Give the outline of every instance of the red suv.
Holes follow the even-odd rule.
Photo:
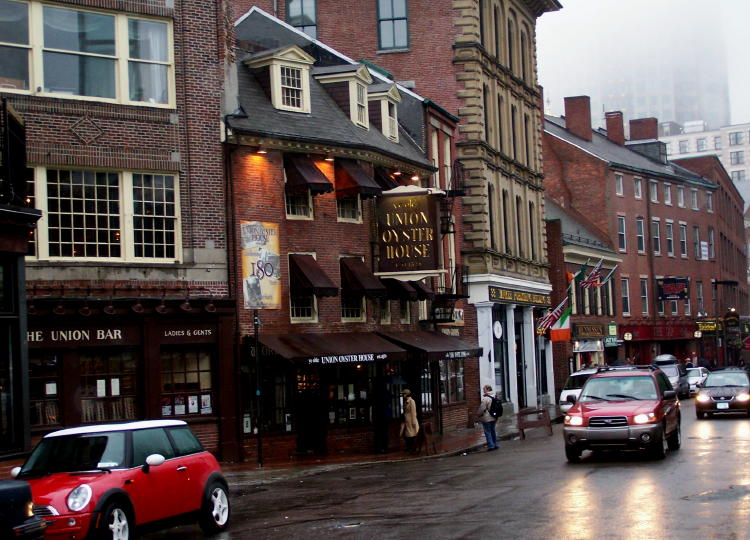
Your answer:
[[[122,540],[135,537],[137,527],[183,518],[198,522],[205,532],[214,533],[228,528],[230,513],[227,483],[215,458],[203,448],[185,422],[176,420],[154,420],[78,427],[51,432],[41,440],[23,466],[14,469],[11,474],[30,483],[34,502],[33,513],[48,520],[46,537],[84,538],[89,537]]]
[[[681,419],[680,404],[667,376],[656,366],[627,366],[612,368],[602,368],[588,379],[575,403],[564,418],[564,435],[566,456],[569,462],[579,462],[582,450],[629,449],[645,450],[658,460],[665,457],[667,449],[678,450],[681,443],[680,425]]]

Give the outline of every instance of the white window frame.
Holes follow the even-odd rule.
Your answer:
[[[339,298],[340,299],[341,317],[341,322],[346,323],[357,323],[366,321],[366,300],[364,295],[359,298],[359,313],[360,313],[358,317],[348,317],[344,315],[344,297],[349,298],[353,297],[342,293]]]
[[[617,215],[618,227],[618,250],[621,252],[627,252],[627,244],[626,221],[626,216]]]
[[[644,218],[638,217],[636,220],[635,233],[636,231],[636,248],[638,253],[645,253],[646,248],[645,237],[645,223]]]
[[[657,203],[659,202],[658,193],[658,182],[654,180],[650,180],[649,182],[650,200],[652,203]]]
[[[630,316],[631,312],[631,305],[629,293],[629,278],[625,277],[621,277],[620,281],[621,289],[621,298],[622,316]],[[625,310],[625,304],[627,301],[627,310]]]
[[[79,262],[88,261],[167,263],[181,262],[183,258],[180,199],[180,179],[177,173],[160,173],[137,171],[128,171],[108,169],[96,169],[88,167],[76,167],[63,166],[59,167],[34,167],[34,196],[36,208],[42,211],[42,218],[38,221],[35,236],[35,254],[26,256],[30,260],[77,261]],[[86,171],[118,174],[120,238],[120,257],[50,257],[49,252],[49,224],[47,178],[47,169],[53,170]],[[175,257],[167,258],[136,257],[134,243],[133,174],[159,175],[170,176],[174,178],[175,215],[174,219]]]
[[[637,199],[642,199],[642,179],[639,177],[634,177],[634,198]]]
[[[684,186],[678,186],[677,189],[677,203],[678,207],[683,208],[685,207]]]
[[[716,254],[715,253],[715,237],[714,229],[711,227],[708,228],[707,238],[709,255],[709,259],[711,260],[715,259]]]
[[[407,324],[411,322],[411,310],[410,301],[407,299],[399,299],[399,319],[402,324]]]
[[[362,217],[362,203],[361,198],[359,194],[355,194],[355,195],[351,197],[339,198],[336,199],[337,221],[339,222],[354,223],[360,224],[363,222]],[[341,216],[340,207],[339,203],[344,199],[349,200],[356,199],[356,207],[357,217],[355,218],[345,217]]]
[[[684,301],[683,304],[684,311],[684,315],[689,316],[691,315],[691,303],[689,295]]]
[[[369,130],[369,105],[367,91],[367,87],[361,82],[357,80],[350,80],[349,85],[350,103],[351,119],[354,124]]]
[[[271,91],[271,101],[274,108],[290,112],[311,113],[310,96],[310,69],[315,60],[300,48],[294,45],[274,52],[266,56],[247,60],[245,64],[251,68],[257,68],[268,67]],[[283,104],[283,96],[281,74],[281,67],[300,70],[300,107]]]
[[[623,175],[618,173],[615,173],[615,191],[616,195],[620,196],[624,196],[624,182]]]
[[[29,50],[28,75],[29,89],[2,88],[2,92],[77,100],[116,103],[158,108],[174,108],[176,101],[175,83],[174,34],[172,21],[168,19],[103,10],[96,10],[78,6],[45,4],[37,1],[18,1],[28,6],[28,29],[29,43],[24,45],[2,41],[0,36],[0,45]],[[114,73],[115,79],[115,98],[77,95],[44,91],[44,62],[43,58],[45,50],[57,52],[58,49],[44,49],[44,28],[43,13],[44,7],[52,7],[69,11],[83,12],[113,16],[114,23],[115,54],[111,56],[94,53],[81,53],[82,56],[113,59],[115,63]],[[167,33],[167,61],[136,59],[129,58],[128,19],[161,23],[166,25]],[[129,75],[129,61],[167,66],[168,97],[166,103],[156,103],[130,100]],[[60,53],[80,54],[74,51],[59,50]]]
[[[314,213],[313,198],[311,194],[309,189],[304,193],[307,195],[308,207],[308,215],[289,214],[288,209],[288,204],[287,206],[288,197],[293,196],[291,197],[302,196],[300,195],[290,195],[286,193],[284,195],[284,203],[285,215],[286,219],[291,220],[305,220],[310,221],[314,220]]]
[[[312,301],[312,305],[311,307],[312,313],[310,317],[293,317],[293,298],[297,298],[291,294],[291,282],[288,284],[289,288],[289,316],[291,324],[306,324],[319,322],[319,313],[317,296],[313,294],[311,295]],[[291,261],[291,255],[310,255],[316,260],[316,252],[289,252],[286,260]],[[291,273],[290,271],[288,279],[291,279]]]
[[[706,195],[706,206],[707,212],[712,213],[713,213],[714,210],[713,205],[713,193],[707,190]]]
[[[673,225],[674,225],[672,220],[667,219],[665,222],[665,230],[666,252],[669,257],[674,257],[674,230]]]
[[[691,188],[691,208],[694,210],[699,210],[698,195],[698,190],[695,188]]]
[[[641,276],[639,281],[640,287],[640,298],[642,306],[641,313],[643,315],[649,315],[648,285],[648,278]]]
[[[698,306],[698,312],[705,312],[704,306],[703,285],[702,279],[701,280],[696,281],[696,295]]]
[[[661,222],[660,218],[652,218],[651,223],[651,227],[652,253],[655,255],[661,255],[662,251],[661,248]]]
[[[669,183],[665,183],[664,186],[664,204],[667,205],[672,205],[672,199],[671,184]]]
[[[680,221],[679,224],[679,229],[680,255],[683,259],[688,257],[688,244],[687,237],[688,233],[687,226],[686,222]]]

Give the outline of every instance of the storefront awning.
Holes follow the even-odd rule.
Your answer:
[[[341,267],[342,289],[342,293],[362,295],[372,298],[386,297],[387,289],[359,257],[343,257],[340,262]]]
[[[284,167],[286,175],[286,193],[291,194],[299,194],[304,193],[309,189],[312,195],[316,195],[324,193],[332,192],[334,188],[332,184],[324,174],[318,169],[310,158],[304,155],[298,154],[284,154]]]
[[[482,348],[460,339],[437,332],[423,331],[408,331],[406,332],[378,332],[378,334],[406,349],[423,353],[429,361],[446,359],[476,357],[482,355]]]
[[[384,169],[376,166],[374,173],[374,178],[378,185],[384,190],[388,190],[393,189],[399,186],[398,182],[392,179]]]
[[[418,298],[416,290],[407,282],[392,278],[381,278],[381,281],[385,286],[387,290],[387,298],[395,300],[409,300],[414,301]]]
[[[351,364],[379,361],[398,361],[405,360],[407,355],[405,350],[396,344],[373,333],[367,332],[345,332],[341,333],[308,333],[302,334],[266,335],[261,333],[259,340],[265,347],[272,350],[281,357],[291,361],[314,365]]]
[[[363,198],[368,198],[378,196],[382,193],[382,189],[369,173],[353,160],[341,159],[337,159],[335,166],[336,192],[339,197],[348,197],[358,194]]]
[[[430,300],[434,299],[435,295],[434,291],[426,284],[421,281],[410,281],[409,284],[415,289],[417,296],[419,300]]]
[[[311,295],[322,297],[338,296],[338,288],[322,269],[312,255],[297,254],[289,255],[290,267],[290,274],[291,290],[293,294]]]

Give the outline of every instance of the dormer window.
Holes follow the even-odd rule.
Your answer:
[[[389,138],[398,142],[397,108],[395,104],[391,102],[387,102],[387,129],[385,134]]]
[[[368,105],[366,95],[366,89],[364,85],[356,82],[356,99],[357,119],[357,123],[364,126],[368,126]]]
[[[369,87],[368,99],[373,102],[370,111],[370,122],[380,128],[384,136],[395,142],[399,142],[398,123],[398,104],[401,100],[401,96],[394,84],[382,84]]]
[[[310,113],[310,87],[309,80],[311,65],[315,62],[313,58],[297,46],[291,46],[287,48],[261,52],[246,59],[245,63],[253,72],[263,88],[270,92],[270,97],[273,105],[276,109],[294,112]]]
[[[315,78],[323,85],[340,108],[347,113],[353,124],[369,130],[370,114],[368,103],[368,85],[372,83],[372,79],[366,67],[360,64],[343,64],[334,66],[316,67],[313,71]]]

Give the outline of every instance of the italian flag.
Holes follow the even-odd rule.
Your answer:
[[[571,337],[570,315],[571,315],[572,308],[568,307],[561,315],[559,319],[550,327],[550,338],[552,342],[563,341],[570,341]]]

